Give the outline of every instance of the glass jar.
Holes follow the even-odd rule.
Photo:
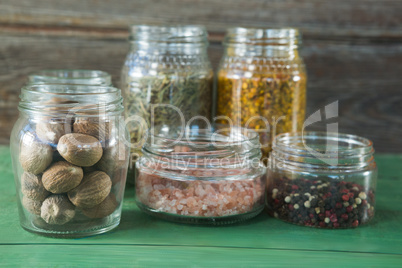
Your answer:
[[[252,131],[238,128],[221,128],[217,130],[194,128],[183,131],[163,127],[156,130],[151,130],[143,149],[143,154],[137,163],[138,175],[136,179],[136,201],[141,210],[149,214],[165,219],[180,222],[200,224],[228,224],[248,219],[255,216],[261,212],[264,206],[265,177],[266,169],[260,161],[261,151],[257,133]]]
[[[10,143],[21,226],[26,230],[44,235],[59,237],[68,237],[85,236],[102,233],[110,230],[119,225],[127,171],[129,152],[127,144],[129,137],[121,115],[123,110],[121,93],[119,89],[111,87],[75,85],[56,85],[45,84],[22,87],[19,104],[20,116],[13,128]]]
[[[102,71],[94,70],[85,70],[63,69],[56,69],[54,70],[44,70],[37,72],[33,74],[28,77],[28,84],[57,84],[96,85],[108,86],[112,85],[111,80],[111,76],[107,73]]]
[[[269,164],[266,203],[269,214],[282,220],[301,225],[325,228],[350,228],[359,226],[366,223],[373,218],[375,207],[375,196],[377,176],[377,167],[374,158],[374,150],[371,141],[357,136],[345,134],[317,132],[292,133],[280,134],[275,138]]]
[[[179,127],[192,118],[206,117],[209,121],[211,117],[212,101],[213,72],[208,58],[207,51],[208,42],[206,29],[202,26],[157,26],[135,25],[130,27],[131,35],[130,39],[131,47],[122,69],[121,84],[124,98],[125,114],[131,137],[132,158],[134,162],[137,159],[144,141],[143,139],[145,131],[151,126],[166,125]],[[134,171],[134,165],[130,164],[130,169]]]
[[[301,37],[298,29],[260,29],[232,28],[227,31],[224,41],[224,54],[219,67],[217,83],[217,115],[221,117],[219,122],[226,124],[232,124],[254,129],[259,132],[262,145],[264,163],[266,163],[271,147],[272,138],[278,133],[301,131],[305,117],[306,97],[306,70],[298,49],[301,42]]]

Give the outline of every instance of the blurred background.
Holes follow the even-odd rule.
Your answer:
[[[38,70],[67,68],[103,70],[112,74],[114,84],[118,85],[121,68],[128,50],[128,24],[202,24],[208,28],[210,43],[209,54],[215,70],[223,52],[221,43],[226,29],[233,26],[254,27],[298,27],[303,33],[302,55],[306,63],[308,75],[307,116],[339,99],[339,117],[331,119],[330,123],[339,122],[339,132],[353,133],[372,139],[377,152],[402,152],[402,0],[340,0],[334,1],[312,0],[145,0],[115,0],[111,1],[85,0],[54,1],[48,0],[0,0],[0,144],[8,144],[12,127],[18,116],[17,107],[20,89],[26,81],[27,75]],[[308,129],[325,129],[325,122],[314,125]]]

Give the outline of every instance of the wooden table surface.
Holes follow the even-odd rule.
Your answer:
[[[296,266],[313,267],[317,266],[338,267],[402,267],[402,196],[401,192],[402,182],[402,155],[376,154],[379,170],[376,216],[369,224],[356,229],[340,230],[325,230],[296,226],[271,218],[264,213],[251,220],[241,224],[219,227],[194,226],[167,222],[148,216],[140,212],[134,201],[134,192],[131,187],[126,190],[121,224],[117,229],[105,234],[77,239],[58,239],[44,237],[30,233],[22,229],[19,224],[13,175],[9,151],[9,147],[4,146],[0,148],[0,266],[10,267],[19,266],[29,267],[100,266],[134,266],[147,267],[151,266],[196,267],[262,267],[283,265],[287,267]]]

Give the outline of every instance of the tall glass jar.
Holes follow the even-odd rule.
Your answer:
[[[179,127],[192,118],[197,119],[204,117],[210,120],[212,105],[212,84],[213,74],[207,53],[208,42],[206,29],[202,26],[157,26],[135,25],[130,28],[131,33],[130,40],[131,47],[122,69],[121,79],[121,85],[124,97],[125,115],[131,136],[133,161],[137,158],[144,142],[143,137],[146,130],[151,126],[166,125]],[[135,165],[130,164],[132,171]]]
[[[120,89],[112,87],[44,84],[22,87],[19,104],[20,116],[13,128],[10,142],[21,226],[26,230],[44,235],[64,237],[86,236],[105,232],[119,225],[128,164],[129,150],[127,144],[129,137],[122,118],[123,107]]]
[[[350,228],[359,226],[366,223],[373,218],[375,209],[375,197],[377,177],[377,167],[374,158],[374,150],[371,141],[357,136],[345,134],[317,132],[306,132],[292,134],[288,133],[279,135],[275,138],[269,164],[269,171],[266,200],[268,211],[271,215],[282,220],[301,225],[323,228]]]
[[[306,73],[303,61],[298,50],[301,41],[300,32],[296,29],[260,29],[232,28],[227,31],[224,41],[224,54],[219,67],[217,83],[217,114],[220,118],[221,122],[226,124],[230,123],[259,131],[261,144],[265,163],[271,148],[272,138],[278,133],[301,131],[304,122],[306,101]]]
[[[216,129],[202,129],[198,128],[186,129],[169,128],[164,126],[158,129],[151,129],[143,149],[143,155],[137,163],[138,173],[136,180],[136,197],[137,205],[145,212],[158,217],[174,221],[199,224],[210,224],[215,225],[232,223],[245,220],[255,216],[261,212],[264,206],[265,179],[266,169],[260,161],[261,151],[257,132],[233,127],[223,127]]]
[[[107,72],[95,70],[85,70],[63,69],[56,69],[52,70],[43,70],[29,75],[28,80],[28,84],[58,84],[95,85],[108,86],[112,85],[111,76]]]

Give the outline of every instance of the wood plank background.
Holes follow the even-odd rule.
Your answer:
[[[334,1],[312,0],[209,0],[202,1],[192,0],[115,0],[111,1],[85,0],[56,1],[46,0],[27,1],[21,0],[0,0],[0,143],[7,145],[12,126],[18,115],[17,105],[20,88],[25,83],[27,75],[40,69],[59,68],[99,69],[112,73],[114,82],[118,83],[120,70],[128,50],[128,25],[144,23],[202,24],[208,27],[210,35],[209,54],[215,68],[222,54],[221,42],[226,28],[234,26],[259,27],[299,27],[303,33],[303,43],[302,54],[306,63],[309,77],[308,86],[308,115],[339,99],[339,117],[335,119],[341,132],[354,133],[372,139],[378,152],[402,152],[402,0],[342,0]],[[325,129],[325,122],[314,125],[309,129]]]

